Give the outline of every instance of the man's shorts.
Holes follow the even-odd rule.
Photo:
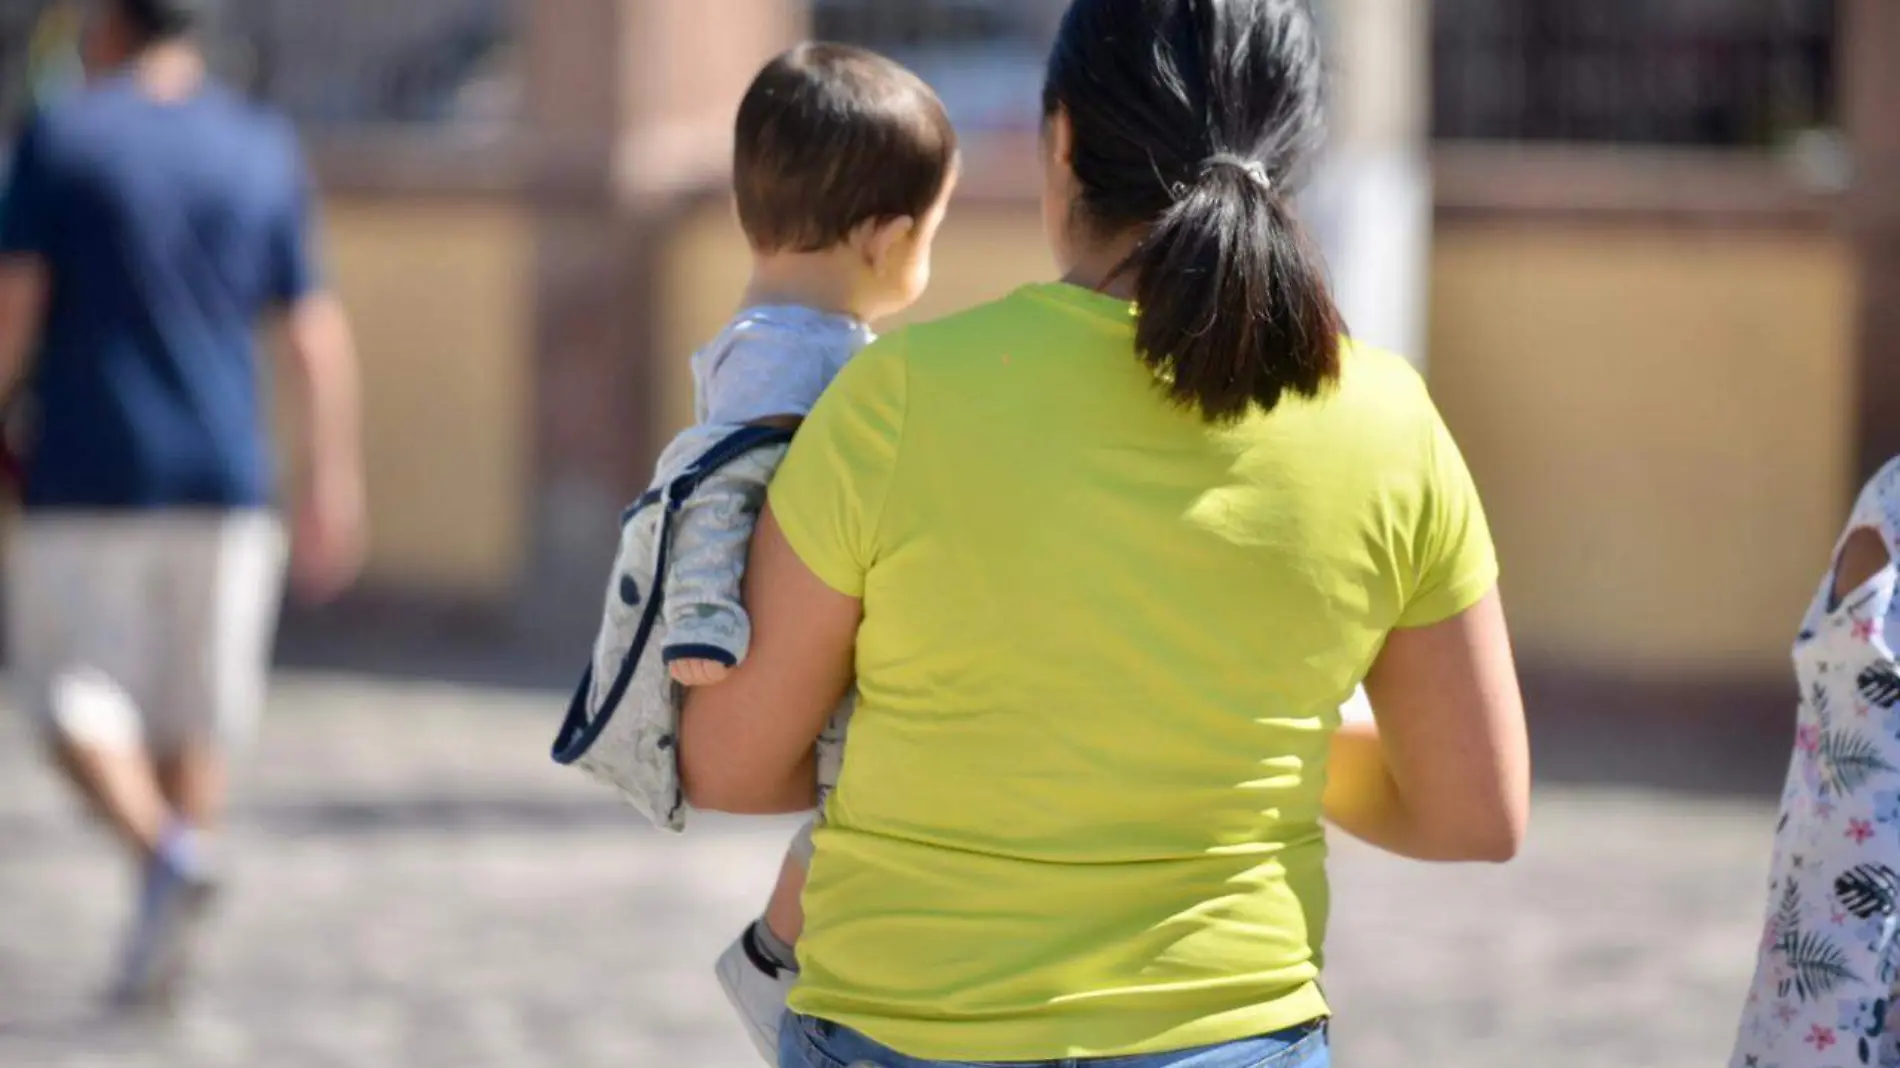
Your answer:
[[[143,746],[160,757],[196,743],[236,744],[249,737],[263,702],[284,578],[287,543],[276,517],[264,512],[162,511],[146,513],[28,513],[7,536],[5,611],[16,697],[36,721],[70,742],[105,747]]]

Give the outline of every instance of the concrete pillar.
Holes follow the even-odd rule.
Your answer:
[[[1900,106],[1900,66],[1892,62],[1900,52],[1900,5],[1890,0],[1845,0],[1840,56],[1846,125],[1855,157],[1855,180],[1845,208],[1846,229],[1852,239],[1859,285],[1859,364],[1856,382],[1856,477],[1863,480],[1900,451],[1900,124],[1893,119]]]
[[[598,612],[599,585],[616,540],[618,512],[643,488],[663,441],[657,361],[687,359],[688,353],[657,352],[661,310],[655,305],[665,240],[681,199],[727,184],[733,119],[744,90],[762,62],[800,36],[805,12],[796,0],[518,0],[528,39],[528,126],[535,171],[532,195],[538,240],[536,358],[534,499],[528,502],[537,535],[523,599],[535,626],[563,632],[591,626]]]
[[[1425,360],[1432,197],[1428,155],[1430,6],[1417,0],[1324,0],[1319,6],[1331,43],[1332,128],[1330,146],[1308,193],[1307,214],[1329,258],[1341,304],[1354,335],[1360,340],[1405,354],[1422,366]]]

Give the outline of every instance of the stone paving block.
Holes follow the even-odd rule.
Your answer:
[[[395,1068],[748,1068],[754,1062],[710,975],[710,961],[760,904],[792,823],[711,819],[682,839],[646,831],[611,798],[545,758],[560,695],[305,676],[283,679],[251,765],[228,845],[233,882],[205,954],[200,992],[170,1028],[104,1027],[92,1009],[131,884],[101,835],[87,829],[41,767],[19,718],[0,708],[0,1066],[28,1068]],[[1757,937],[1772,817],[1768,803],[1569,789],[1541,796],[1527,856],[1507,868],[1436,868],[1390,860],[1348,843],[1336,851],[1337,890],[1328,984],[1337,1004],[1339,1062],[1349,1068],[1567,1068],[1721,1065]]]

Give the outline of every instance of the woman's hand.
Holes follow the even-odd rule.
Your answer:
[[[752,642],[747,656],[722,683],[689,692],[682,717],[679,764],[687,801],[698,809],[739,814],[780,814],[811,809],[816,796],[815,741],[853,681],[853,649],[862,612],[861,601],[830,589],[798,558],[768,507],[761,516],[754,537],[744,585],[746,608],[751,618]]]
[[[1379,725],[1346,724],[1335,738],[1324,805],[1328,818],[1352,835],[1388,851],[1421,860],[1504,862],[1516,856],[1527,826],[1530,800],[1530,762],[1522,702],[1500,600],[1495,592],[1468,611],[1442,623],[1391,633],[1365,684]]]

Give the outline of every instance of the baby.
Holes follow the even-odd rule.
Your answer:
[[[739,592],[745,554],[770,476],[794,430],[845,364],[874,338],[869,324],[910,307],[928,285],[931,247],[957,177],[957,138],[941,102],[917,76],[876,54],[845,46],[806,43],[767,64],[738,111],[734,177],[738,214],[754,258],[744,308],[713,342],[693,357],[697,424],[674,441],[661,459],[654,490],[630,513],[593,668],[556,746],[556,756],[618,786],[651,819],[674,830],[685,826],[673,747],[682,688],[716,685],[745,658],[751,633]],[[802,930],[801,896],[810,854],[810,823],[795,839],[765,914],[718,960],[716,975],[767,1062],[777,1064],[779,1024],[797,971],[793,946]],[[818,744],[820,816],[840,764],[845,719],[842,714]]]

